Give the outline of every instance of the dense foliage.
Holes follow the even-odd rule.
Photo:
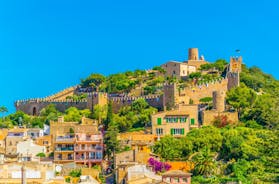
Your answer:
[[[82,117],[83,116],[88,117],[92,117],[92,112],[88,109],[83,110],[79,110],[75,107],[71,107],[67,109],[64,113],[58,111],[55,106],[54,104],[50,104],[41,110],[39,116],[32,116],[28,115],[21,111],[18,111],[5,117],[0,120],[0,128],[11,128],[15,126],[25,126],[29,128],[33,128],[35,127],[39,128],[43,128],[46,123],[48,126],[50,121],[57,121],[58,116],[59,116],[63,115],[65,120],[65,121],[76,122],[80,122]]]
[[[269,182],[278,182],[279,176],[278,171],[279,165],[278,161],[279,157],[279,152],[277,143],[279,142],[278,131],[276,131],[265,129],[255,129],[241,126],[235,127],[226,127],[221,129],[209,126],[190,131],[185,138],[178,139],[173,137],[167,136],[155,143],[153,150],[155,153],[161,155],[161,157],[167,160],[188,160],[194,162],[195,166],[193,172],[194,176],[193,181],[196,181],[195,178],[199,181],[207,182],[214,178],[218,181],[228,180],[233,181],[238,180],[247,183],[254,181]],[[204,180],[203,180],[198,176],[203,176]]]
[[[113,114],[111,122],[111,125],[117,126],[120,132],[124,132],[129,130],[133,128],[144,127],[148,125],[149,124],[150,126],[151,118],[151,114],[157,112],[157,109],[150,106],[148,104],[144,99],[138,99],[133,102],[130,106],[125,106],[121,108],[117,114]]]
[[[253,67],[249,69],[243,65],[243,70],[240,78],[242,82],[240,86],[231,90],[227,94],[227,103],[232,107],[238,111],[239,115],[241,121],[246,122],[250,120],[253,120],[262,126],[273,129],[278,129],[279,121],[279,81],[275,79],[270,75],[264,74],[259,68]]]

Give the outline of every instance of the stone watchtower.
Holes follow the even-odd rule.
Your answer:
[[[199,60],[198,48],[189,48],[188,53],[188,60]]]
[[[232,89],[231,88],[239,86],[240,81],[240,77],[239,75],[241,71],[242,65],[242,57],[240,56],[238,57],[231,57],[230,59],[230,63],[227,71],[228,85],[228,90]]]
[[[213,109],[217,111],[218,112],[224,112],[225,110],[225,102],[226,92],[224,91],[213,91]]]

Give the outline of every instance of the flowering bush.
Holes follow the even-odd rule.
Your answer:
[[[230,124],[232,124],[232,123],[229,119],[228,121],[228,117],[225,115],[217,115],[219,116],[215,116],[213,121],[213,125],[219,128],[225,127],[226,126]]]
[[[161,162],[153,158],[149,158],[148,162],[150,166],[152,166],[154,172],[155,170],[156,174],[158,172],[167,171],[172,167],[167,163]]]

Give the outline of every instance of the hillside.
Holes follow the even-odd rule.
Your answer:
[[[192,171],[193,175],[193,183],[222,183],[230,181],[241,181],[245,183],[274,183],[279,182],[278,170],[279,166],[278,140],[279,116],[279,81],[255,67],[249,68],[242,64],[240,76],[240,85],[227,90],[229,64],[224,60],[218,60],[215,62],[202,65],[199,70],[190,74],[187,78],[179,79],[175,77],[166,75],[166,71],[161,67],[155,67],[151,70],[135,70],[106,76],[94,73],[82,80],[79,86],[49,97],[57,100],[51,101],[39,111],[38,116],[28,115],[20,111],[1,119],[0,124],[2,128],[17,126],[40,127],[52,120],[57,120],[58,116],[64,115],[66,121],[80,121],[82,116],[98,119],[100,124],[106,130],[105,141],[107,147],[105,151],[108,156],[114,151],[123,151],[117,140],[117,133],[143,130],[150,134],[151,115],[162,109],[155,108],[143,97],[153,95],[157,98],[148,100],[154,101],[164,94],[164,85],[174,86],[173,90],[178,92],[178,97],[185,100],[185,95],[190,97],[182,103],[197,104],[208,109],[212,109],[212,91],[220,89],[226,91],[226,100],[227,110],[238,113],[239,123],[230,125],[226,119],[221,119],[219,126],[204,126],[197,129],[193,129],[184,137],[179,139],[170,136],[166,136],[157,141],[152,150],[164,160],[175,161],[190,161],[196,164]],[[89,109],[81,109],[71,106],[64,111],[58,111],[57,104],[61,103],[70,104],[87,103],[92,96],[93,101],[98,99],[98,104]],[[34,99],[23,103],[40,103],[39,100]],[[116,102],[110,100],[103,104],[102,98],[107,98],[116,100]],[[114,103],[117,103],[117,111],[113,111]],[[42,104],[49,101],[42,100]],[[122,100],[126,100],[125,104]]]

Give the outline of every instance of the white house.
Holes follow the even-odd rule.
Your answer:
[[[22,161],[26,161],[35,160],[38,153],[46,153],[46,147],[44,146],[40,146],[36,144],[33,143],[33,140],[27,140],[25,141],[19,142],[17,145],[17,154],[19,155],[19,159]]]

